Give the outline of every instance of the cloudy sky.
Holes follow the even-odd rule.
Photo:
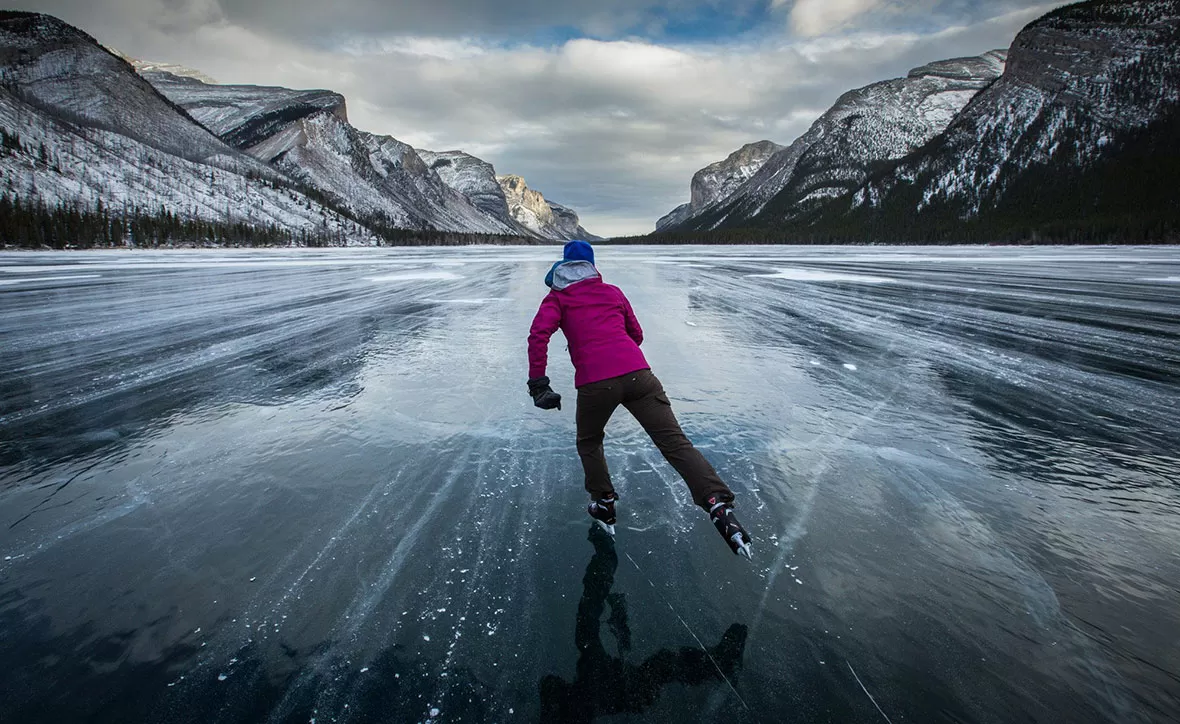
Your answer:
[[[899,75],[925,62],[1006,48],[1022,25],[1063,2],[1040,0],[486,0],[34,0],[15,3],[15,8],[53,13],[130,56],[193,67],[223,82],[326,88],[345,94],[352,124],[431,150],[462,149],[492,162],[499,173],[518,173],[548,198],[575,208],[591,232],[606,235],[648,232],[657,218],[688,199],[691,174],[746,143],[764,139],[789,144],[846,90]]]

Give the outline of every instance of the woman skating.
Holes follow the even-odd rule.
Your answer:
[[[567,339],[571,359],[575,368],[577,448],[585,473],[585,486],[592,499],[587,512],[611,533],[616,519],[615,506],[618,499],[608,471],[603,448],[605,426],[618,405],[624,406],[646,430],[666,459],[686,481],[695,503],[705,509],[721,535],[734,552],[750,557],[750,537],[733,515],[733,494],[706,459],[685,436],[676,419],[667,396],[640,349],[643,332],[625,295],[617,287],[604,283],[595,266],[592,246],[582,240],[566,243],[563,258],[552,267],[544,281],[551,290],[543,300],[531,327],[528,343],[529,367],[528,389],[537,408],[560,409],[561,397],[551,387],[546,373],[548,344],[552,334],[560,328]]]

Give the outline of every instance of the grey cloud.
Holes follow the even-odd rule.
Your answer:
[[[507,39],[528,38],[535,30],[566,27],[593,34],[612,35],[627,31],[658,31],[670,19],[691,20],[703,11],[719,10],[740,16],[764,5],[767,0],[397,0],[391,3],[386,0],[285,0],[276,3],[257,0],[42,0],[30,8],[54,14],[73,22],[98,23],[113,17],[134,18],[137,25],[150,25],[168,32],[179,32],[195,23],[228,22],[267,36],[288,38],[325,46],[342,36],[362,34],[432,35],[446,37],[480,36]]]

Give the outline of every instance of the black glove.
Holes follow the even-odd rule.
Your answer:
[[[528,385],[529,393],[533,398],[535,406],[542,409],[561,409],[561,396],[552,390],[549,378],[546,376],[528,380]]]

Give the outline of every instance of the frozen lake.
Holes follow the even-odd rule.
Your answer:
[[[0,254],[0,722],[96,722],[645,721],[936,722],[1167,722],[1180,716],[1180,249],[985,249],[601,248],[599,270],[628,294],[646,333],[644,349],[688,433],[738,495],[738,514],[755,537],[753,565],[733,557],[637,424],[621,409],[608,428],[607,455],[622,496],[616,543],[591,535],[574,441],[572,370],[559,334],[551,348],[550,378],[568,403],[560,414],[534,409],[526,391],[525,337],[557,248]]]

